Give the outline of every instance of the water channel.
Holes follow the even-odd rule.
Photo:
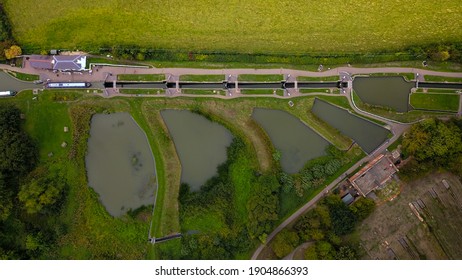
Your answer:
[[[255,108],[252,115],[259,125],[265,130],[276,149],[280,151],[281,155],[280,161],[283,170],[288,173],[298,173],[308,160],[325,155],[325,149],[330,143],[319,135],[299,119],[287,112],[279,110]]]
[[[27,89],[42,88],[43,88],[43,85],[38,85],[31,82],[22,81],[14,78],[9,74],[5,72],[0,70],[0,91],[19,91]]]
[[[409,109],[409,95],[412,88],[415,87],[415,82],[408,82],[401,76],[392,76],[388,77],[355,77],[353,81],[353,89],[363,102],[373,105],[388,107],[400,112],[407,112]]]
[[[161,114],[167,126],[173,141],[182,166],[181,175],[181,182],[186,183],[191,187],[191,190],[196,191],[209,179],[217,174],[217,167],[226,161],[227,157],[227,147],[231,144],[233,137],[231,133],[224,127],[207,119],[199,114],[193,113],[187,110],[162,110]]]
[[[156,185],[156,179],[155,164],[151,150],[145,134],[142,130],[128,113],[116,113],[114,114],[97,114],[92,117],[86,160],[86,167],[88,179],[88,183],[99,195],[102,203],[110,214],[117,217],[123,215],[130,209],[135,209],[145,205],[153,204]]]
[[[346,110],[319,99],[316,98],[312,110],[315,115],[327,123],[352,139],[366,152],[370,153],[380,146],[387,138],[389,132],[390,131],[370,121],[355,115]]]

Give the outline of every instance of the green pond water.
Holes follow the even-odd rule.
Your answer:
[[[390,76],[386,77],[355,77],[353,81],[353,89],[363,102],[373,105],[388,107],[400,112],[407,112],[409,109],[409,96],[411,89],[415,86],[415,82],[408,82],[401,76]]]
[[[181,181],[188,184],[193,191],[197,191],[210,178],[217,174],[217,167],[226,161],[227,157],[227,147],[231,144],[233,137],[231,133],[224,127],[207,119],[199,114],[193,113],[187,110],[162,110],[161,115],[167,126],[174,143],[182,167],[181,174]]]
[[[265,130],[274,146],[281,154],[280,162],[283,170],[288,173],[298,173],[308,160],[325,155],[325,149],[330,143],[296,117],[285,111],[259,108],[254,108],[252,116],[254,120]]]
[[[370,153],[380,146],[387,138],[389,132],[390,131],[370,121],[355,115],[346,110],[319,99],[315,99],[312,111],[315,115],[325,122],[338,130],[355,141],[365,152]]]
[[[102,203],[110,214],[114,216],[120,216],[124,214],[130,209],[135,209],[145,205],[153,204],[156,185],[156,177],[155,164],[151,150],[145,134],[142,130],[128,113],[117,113],[113,114],[97,114],[92,117],[90,133],[86,158],[86,167],[89,185],[98,193]]]

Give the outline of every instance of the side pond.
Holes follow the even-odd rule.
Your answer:
[[[363,102],[373,105],[387,107],[391,108],[399,112],[407,112],[409,109],[409,95],[412,88],[415,87],[415,82],[408,82],[401,76],[392,76],[390,77],[355,77],[353,81],[353,89]]]
[[[252,116],[257,122],[266,132],[271,140],[276,149],[280,151],[281,155],[280,161],[283,170],[288,173],[298,173],[308,160],[325,155],[325,149],[330,143],[296,117],[284,111],[270,109],[254,108]]]
[[[205,117],[187,110],[162,110],[161,115],[167,126],[174,143],[182,166],[181,179],[181,183],[187,183],[193,191],[197,191],[210,178],[217,174],[217,167],[226,161],[227,157],[227,147],[231,144],[233,137],[231,133],[224,127],[205,118]]]
[[[86,167],[88,179],[88,183],[99,195],[102,203],[110,214],[114,216],[120,216],[124,214],[130,209],[135,209],[145,205],[153,204],[156,185],[156,179],[155,164],[151,150],[145,134],[142,130],[128,113],[117,113],[113,114],[97,114],[92,117],[86,160]]]
[[[370,121],[352,114],[348,111],[324,101],[316,98],[311,111],[318,117],[325,122],[338,130],[342,133],[353,139],[366,153],[370,153],[380,146],[387,138],[388,134],[390,131]]]

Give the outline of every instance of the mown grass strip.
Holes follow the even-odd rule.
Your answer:
[[[162,89],[133,89],[123,88],[118,91],[123,94],[152,94],[150,95],[164,94],[166,90]]]
[[[299,92],[303,94],[312,93],[339,93],[339,90],[337,89],[324,88],[308,89],[302,88],[304,89],[299,89]]]
[[[336,81],[340,80],[339,76],[334,76],[318,77],[300,76],[296,77],[297,81],[321,81],[319,82],[328,81]]]
[[[16,78],[20,80],[27,81],[35,81],[40,79],[39,75],[29,74],[13,71],[6,71],[7,73]]]
[[[270,90],[272,89],[243,89],[239,91],[242,93],[240,94],[253,95],[272,95],[277,94],[279,95],[284,92],[282,89]]]
[[[243,75],[238,75],[238,79],[239,81],[258,82],[279,82],[283,80],[283,75],[277,75],[279,74],[272,75],[268,75],[248,74],[241,74]]]
[[[219,94],[221,95],[226,92],[223,90],[211,90],[193,89],[183,89],[180,91],[184,94],[188,94],[203,95],[215,95]]]
[[[181,75],[180,77],[180,81],[184,81],[203,82],[221,82],[225,80],[225,76],[223,75]]]
[[[397,76],[403,76],[406,80],[411,81],[411,80],[415,80],[415,76],[414,73],[372,73],[368,75],[372,77],[380,77]]]
[[[462,77],[446,77],[442,76],[424,75],[425,81],[446,82],[451,82],[462,83]]]
[[[437,110],[457,112],[459,108],[459,102],[460,96],[456,94],[440,94],[418,93],[413,93],[410,97],[410,102],[412,106],[416,109],[433,110]]]
[[[119,74],[118,76],[117,74],[117,79],[120,81],[163,81],[166,79],[165,74]]]

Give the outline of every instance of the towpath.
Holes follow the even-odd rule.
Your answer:
[[[23,68],[13,67],[9,65],[0,64],[0,69],[25,73],[39,75],[42,80],[50,79],[53,81],[69,81],[98,82],[115,79],[118,74],[165,74],[166,76],[195,75],[214,75],[235,76],[243,74],[281,74],[290,75],[293,77],[299,76],[322,77],[333,76],[347,74],[351,75],[379,73],[419,73],[419,76],[426,75],[430,75],[450,77],[462,77],[462,72],[442,72],[425,69],[401,67],[382,67],[372,68],[340,67],[319,72],[281,68],[269,69],[255,69],[247,68],[225,69],[180,68],[144,68],[127,66],[125,67],[103,66],[93,66],[92,72],[74,73],[53,73],[52,71],[32,68],[26,61]]]

